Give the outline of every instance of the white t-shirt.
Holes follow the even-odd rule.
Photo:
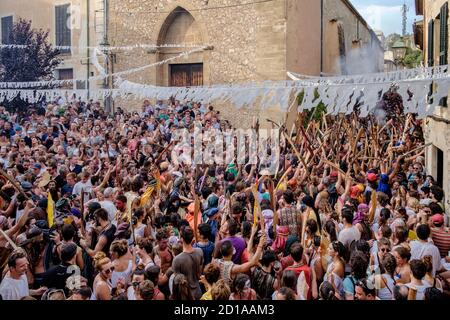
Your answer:
[[[89,180],[85,183],[83,183],[80,181],[75,184],[73,188],[72,194],[79,196],[81,196],[81,190],[84,189],[84,192],[90,194],[90,193],[92,189],[92,184],[90,180]],[[89,200],[90,197],[88,196],[86,200],[85,198],[85,201]]]
[[[24,297],[29,296],[29,292],[28,281],[25,273],[18,280],[14,279],[9,276],[5,277],[0,284],[0,294],[4,300],[19,300]]]
[[[432,275],[434,277],[437,270],[440,270],[441,266],[441,259],[439,250],[433,243],[427,242],[423,242],[416,240],[410,242],[411,254],[411,259],[421,259],[425,256],[430,255],[432,258],[432,262],[433,266]]]
[[[115,213],[116,213],[118,209],[116,207],[110,200],[105,200],[99,202],[102,208],[106,210],[108,213],[108,217],[110,222],[112,222],[113,221],[115,217]]]
[[[345,228],[341,230],[338,237],[338,241],[339,241],[344,244],[344,246],[348,249],[353,241],[356,241],[360,239],[361,235],[357,227],[353,226],[349,228]]]

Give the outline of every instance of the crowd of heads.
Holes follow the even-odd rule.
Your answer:
[[[373,119],[359,119],[355,113],[306,122],[301,114],[292,131],[281,126],[277,172],[268,174],[262,163],[191,164],[179,160],[187,155],[175,150],[177,130],[183,129],[192,134],[200,127],[205,136],[232,129],[232,125],[210,104],[174,100],[150,102],[146,100],[138,112],[116,111],[108,115],[100,103],[60,99],[54,103],[30,106],[26,111],[16,112],[0,107],[0,230],[0,295],[1,299],[84,300],[437,300],[448,297],[450,273],[450,237],[442,187],[426,169],[422,124],[415,116],[393,113],[384,127]],[[253,126],[257,133],[260,125],[256,121]],[[208,149],[206,141],[199,148]]]

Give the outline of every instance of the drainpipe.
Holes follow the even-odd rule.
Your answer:
[[[86,83],[87,95],[87,99],[89,102],[90,94],[90,83],[89,79],[90,77],[90,48],[89,50],[90,42],[90,0],[87,0],[86,18],[87,40],[86,39],[87,47],[86,53],[87,59],[87,70]]]
[[[324,37],[324,30],[323,26],[324,12],[324,0],[321,0],[321,22],[320,20],[321,25],[320,30],[321,28],[321,40],[320,59],[320,76],[322,76],[323,70],[323,55]]]

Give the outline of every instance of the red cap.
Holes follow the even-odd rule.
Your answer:
[[[374,182],[378,179],[377,175],[373,173],[369,173],[367,176],[367,180],[370,182]]]
[[[432,222],[436,224],[443,224],[444,222],[444,216],[440,214],[436,214],[431,217]]]
[[[337,177],[338,176],[338,172],[336,171],[332,171],[330,175],[330,177]]]

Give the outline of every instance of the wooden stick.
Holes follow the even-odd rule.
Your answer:
[[[425,148],[427,148],[427,147],[432,145],[432,143],[427,143],[427,144],[420,146],[402,155],[402,157],[404,157],[408,156],[408,155]]]
[[[14,178],[13,178],[7,174],[4,170],[0,168],[0,175],[1,175],[9,181],[13,186],[16,190],[24,196],[26,200],[30,200],[30,198],[17,183]]]
[[[202,191],[203,187],[206,177],[208,171],[208,167],[206,167],[204,171],[203,178],[202,176],[202,180],[199,190],[200,193]]]
[[[156,164],[160,161],[162,157],[175,142],[174,140],[170,142],[169,145],[166,146],[163,151],[162,151],[154,162]]]
[[[80,231],[81,229],[81,234],[84,235],[86,234],[85,230],[84,221],[85,223],[84,208],[84,188],[82,188],[81,191],[81,226]]]
[[[12,239],[0,228],[0,232],[3,237],[8,241],[15,251],[16,250],[18,249],[18,247]]]
[[[377,205],[377,194],[376,190],[372,190],[371,201],[371,207],[369,211],[369,223],[372,224],[374,219]]]
[[[339,172],[345,176],[346,176],[346,174],[342,169],[341,170],[339,166],[332,162],[327,160],[328,159],[323,159],[324,163],[325,163],[334,168]]]
[[[274,181],[271,179],[270,178],[269,185],[269,189],[271,204],[274,215],[273,223],[273,227],[274,239],[276,238],[276,229],[277,221],[275,221],[276,211],[276,196],[274,186]],[[264,218],[262,217],[261,217],[262,219]],[[262,216],[262,211],[261,214]]]
[[[308,171],[307,165],[305,161],[298,151],[293,142],[283,129],[282,131],[283,133],[283,134],[293,149],[297,157],[302,163],[307,171]],[[280,128],[281,126],[272,120],[268,119],[266,120],[272,123],[273,123]]]

